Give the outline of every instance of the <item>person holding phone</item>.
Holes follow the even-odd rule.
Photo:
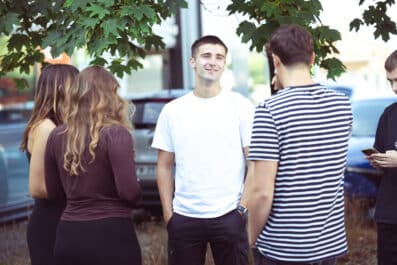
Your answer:
[[[397,264],[397,173],[397,126],[394,125],[397,118],[397,103],[393,103],[385,109],[379,120],[375,138],[374,147],[380,153],[374,153],[366,156],[372,166],[382,169],[383,173],[378,190],[374,217],[377,224],[378,239],[377,240],[377,256],[379,265],[388,265]],[[385,67],[387,79],[390,83],[393,92],[397,94],[397,49],[385,60]]]

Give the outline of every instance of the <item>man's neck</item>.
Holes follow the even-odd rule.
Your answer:
[[[282,71],[281,77],[282,75],[282,85],[285,89],[285,87],[297,86],[301,86],[314,84],[314,82],[310,73],[309,69],[305,67],[296,67],[292,68],[284,68],[280,71]]]
[[[194,95],[198,97],[205,98],[209,98],[217,96],[221,91],[220,82],[199,82],[197,79],[196,81],[196,85],[193,91]]]

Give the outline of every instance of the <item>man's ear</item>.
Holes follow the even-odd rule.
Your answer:
[[[273,53],[272,55],[274,67],[277,68],[282,64],[281,60],[277,55]]]
[[[314,64],[315,58],[315,54],[316,53],[312,52],[310,63],[312,66]]]
[[[195,68],[196,64],[195,58],[191,57],[189,61],[189,63],[193,69]]]

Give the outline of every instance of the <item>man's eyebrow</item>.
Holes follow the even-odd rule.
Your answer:
[[[210,55],[213,53],[209,52],[204,52],[199,55]],[[220,53],[216,53],[215,56],[220,57],[218,56],[225,57],[225,55]]]

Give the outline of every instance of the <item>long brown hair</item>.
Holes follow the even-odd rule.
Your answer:
[[[71,175],[77,175],[79,171],[84,171],[84,166],[87,162],[82,160],[82,155],[86,148],[87,141],[89,141],[88,148],[91,158],[90,163],[95,160],[95,149],[99,140],[99,133],[102,128],[109,127],[113,125],[122,125],[131,131],[132,127],[129,117],[129,104],[118,95],[117,91],[119,84],[113,75],[102,67],[98,66],[91,66],[81,71],[75,81],[66,101],[66,110],[67,116],[65,120],[66,128],[64,132],[66,135],[66,150],[64,156],[64,169]]]
[[[65,64],[50,64],[43,69],[36,85],[34,99],[34,105],[31,116],[25,129],[20,147],[22,151],[28,151],[28,139],[30,131],[36,127],[42,121],[47,118],[51,119],[56,125],[63,123],[64,111],[64,106],[65,96],[68,92],[73,82],[79,71],[74,66]]]

